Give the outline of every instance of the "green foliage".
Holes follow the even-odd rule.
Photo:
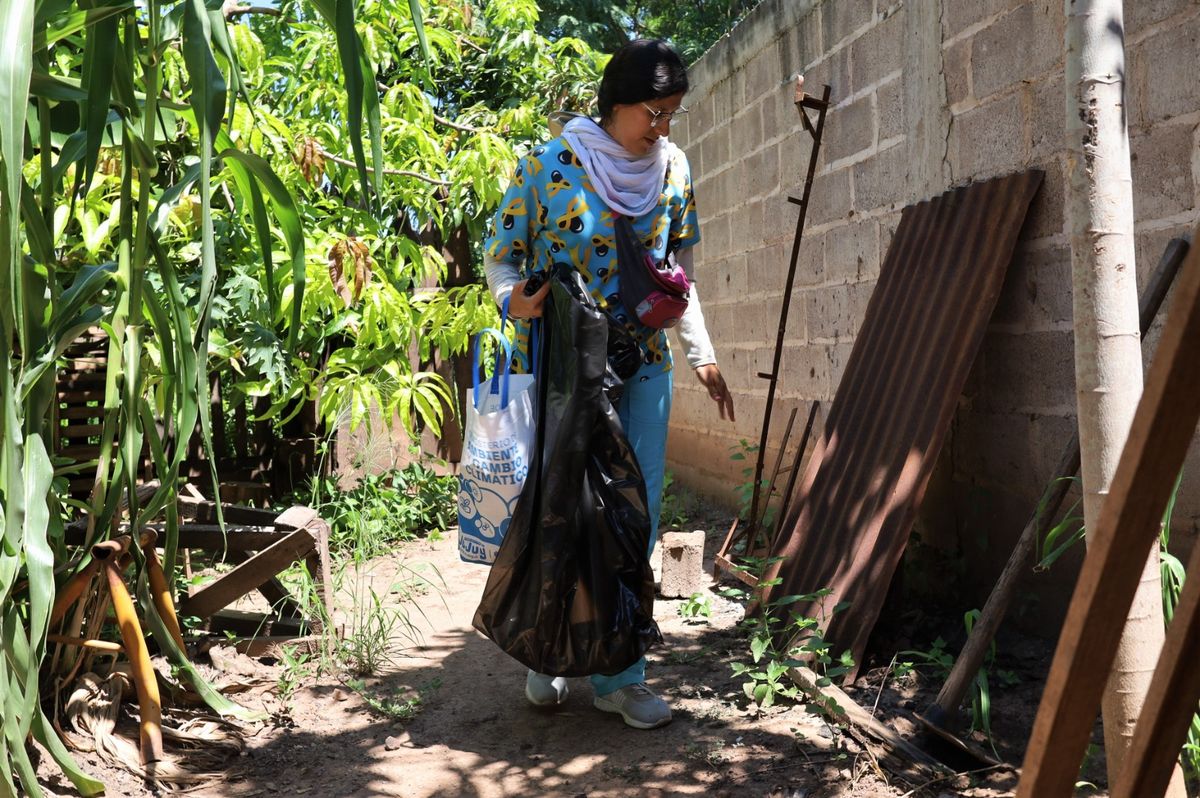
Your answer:
[[[741,470],[743,481],[735,486],[734,490],[738,498],[738,518],[741,523],[749,523],[755,487],[754,472],[759,446],[741,438],[736,445],[731,446],[730,460],[746,463]],[[760,524],[761,534],[769,539],[776,520],[777,508],[768,502],[767,490],[769,479],[764,475],[759,481],[760,504],[766,501],[766,506],[758,508],[761,515]]]
[[[706,593],[695,593],[683,602],[678,609],[678,613],[682,618],[690,620],[703,620],[705,623],[711,616],[712,610],[710,598]]]
[[[313,477],[292,501],[315,508],[331,526],[330,546],[333,553],[361,562],[389,551],[395,543],[425,535],[436,537],[455,523],[457,482],[454,476],[438,475],[433,469],[414,461],[405,467],[362,476],[353,488],[340,488],[338,477]]]
[[[1172,516],[1183,476],[1181,472],[1177,477],[1164,512],[1159,538],[1160,582],[1164,620],[1166,624],[1171,623],[1186,575],[1183,563],[1169,551]],[[1065,518],[1048,533],[1043,543],[1036,569],[1041,570],[1047,568],[1069,548],[1085,538],[1085,530],[1078,500],[1067,512]],[[1194,780],[1200,778],[1200,712],[1192,717],[1180,759],[1189,777]]]
[[[971,718],[971,729],[982,731],[992,744],[990,678],[995,677],[1005,686],[1010,686],[1020,681],[1014,672],[995,667],[996,647],[994,641],[990,646],[982,664],[972,683]],[[948,649],[946,641],[940,635],[932,643],[928,650],[906,650],[897,653],[892,668],[892,677],[903,677],[918,667],[926,667],[931,670],[934,681],[945,682],[953,667],[956,657]],[[964,627],[968,636],[979,619],[981,611],[972,609],[964,614]]]
[[[495,320],[495,308],[477,279],[478,243],[519,154],[544,135],[548,110],[589,106],[601,59],[577,40],[550,41],[534,32],[538,7],[530,0],[488,3],[400,0],[282,0],[278,16],[231,14],[200,0],[7,1],[0,8],[0,200],[0,503],[5,545],[0,553],[0,588],[7,597],[0,624],[8,655],[0,660],[4,735],[0,743],[0,794],[40,794],[25,747],[30,736],[39,739],[83,795],[102,788],[79,771],[41,712],[47,644],[56,580],[69,579],[86,562],[81,553],[111,532],[121,502],[146,478],[145,456],[160,488],[126,510],[133,526],[163,518],[164,568],[173,575],[177,538],[176,490],[195,434],[214,465],[209,398],[214,372],[233,403],[266,401],[265,417],[285,421],[314,399],[328,421],[347,413],[355,425],[377,410],[415,435],[422,428],[438,432],[455,406],[445,382],[422,364],[464,350],[472,333]],[[109,339],[97,463],[66,463],[51,452],[58,359],[81,332],[96,327]],[[95,474],[88,539],[80,549],[64,543],[66,473]],[[158,638],[163,627],[152,604],[141,600],[144,627]],[[200,692],[219,713],[236,712],[232,704],[201,684]],[[362,623],[384,637],[397,625],[385,618]],[[362,651],[359,662],[378,663],[378,652]],[[427,520],[443,511],[422,508],[416,517]]]
[[[1082,500],[1076,500],[1065,512],[1063,518],[1048,531],[1040,543],[1035,570],[1040,571],[1046,570],[1061,556],[1085,538],[1084,520],[1082,513]],[[1037,510],[1039,516],[1045,512],[1047,498],[1044,494]],[[1063,478],[1073,482],[1080,482],[1078,477]]]
[[[383,718],[404,723],[412,720],[424,707],[440,688],[442,681],[435,678],[414,691],[409,689],[386,691],[370,688],[362,679],[354,679],[347,681],[346,685],[359,694],[370,709]]]
[[[1161,527],[1159,539],[1160,573],[1164,618],[1166,625],[1171,622],[1182,591],[1186,575],[1183,563],[1168,550],[1171,534],[1171,525],[1174,508],[1183,477],[1182,472],[1178,475],[1170,496]],[[1190,780],[1200,779],[1200,712],[1192,716],[1180,760]]]
[[[827,588],[811,593],[779,597],[759,607],[759,612],[742,620],[742,627],[748,633],[750,661],[732,664],[733,674],[744,678],[743,691],[761,710],[772,706],[777,697],[797,699],[801,689],[788,678],[789,669],[805,665],[817,675],[817,688],[825,687],[854,668],[851,651],[835,654],[823,631],[832,617],[849,606],[849,602],[840,602],[826,610],[825,601],[833,592]],[[749,558],[745,567],[751,573],[760,575],[781,557]],[[816,604],[820,617],[812,617],[793,611],[792,604]],[[827,699],[818,710],[835,715],[845,713],[832,699]],[[736,587],[722,591],[729,598],[748,599],[746,592]],[[759,589],[776,586],[779,580],[761,580]]]
[[[659,525],[660,530],[673,529],[681,529],[688,523],[687,502],[687,493],[674,490],[674,480],[673,475],[669,470],[664,473],[664,480]]]
[[[668,39],[677,48],[686,63],[694,62],[722,36],[729,32],[738,21],[757,5],[758,0],[697,0],[686,4],[665,0],[542,0],[543,13],[539,28],[550,35],[568,35],[580,37],[597,49],[610,53],[628,40],[639,37]]]
[[[277,689],[279,697],[284,706],[288,707],[296,691],[305,679],[312,674],[312,655],[307,651],[300,651],[297,646],[280,646],[280,664],[282,669],[277,680]]]

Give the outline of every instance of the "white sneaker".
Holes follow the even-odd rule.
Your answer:
[[[671,722],[672,714],[666,702],[655,694],[642,682],[624,687],[606,695],[596,696],[593,703],[594,707],[602,711],[620,714],[627,725],[639,729],[651,729],[663,726]]]
[[[560,705],[566,701],[569,692],[567,682],[564,677],[553,677],[528,670],[525,692],[528,701],[533,705],[543,707]]]

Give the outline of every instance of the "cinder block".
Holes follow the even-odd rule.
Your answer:
[[[902,79],[896,79],[880,87],[876,93],[879,130],[878,135],[879,143],[906,134],[903,83]]]
[[[849,283],[859,281],[868,269],[866,264],[879,261],[879,236],[877,223],[872,219],[866,219],[829,230],[825,237],[824,268],[825,278],[828,282],[841,283]]]
[[[1180,65],[1197,63],[1200,58],[1200,16],[1193,16],[1179,24],[1168,27],[1160,33],[1142,40],[1128,54],[1129,67],[1133,80],[1128,92],[1135,111],[1134,124],[1145,124],[1173,116],[1194,112],[1200,105],[1200,85],[1193,79],[1186,79],[1180,71]]]
[[[1023,114],[1019,94],[1012,94],[955,116],[950,133],[952,141],[949,149],[954,180],[959,183],[972,178],[986,179],[1011,170],[1022,162]]]
[[[1021,0],[949,0],[943,4],[943,39],[950,39],[966,28],[1004,11],[1018,4]]]
[[[692,532],[668,532],[663,537],[661,595],[668,598],[685,598],[702,591],[708,586],[708,579],[703,567],[705,536],[703,530]]]
[[[1056,156],[1065,150],[1064,79],[1060,71],[1025,88],[1027,107],[1026,120],[1028,131],[1026,137],[1029,148],[1029,160],[1042,161]]]
[[[1138,218],[1144,220],[1160,218],[1180,214],[1194,208],[1196,196],[1192,168],[1195,124],[1156,125],[1144,135],[1131,138],[1132,175],[1135,192],[1134,202]]]
[[[902,7],[897,13],[881,21],[853,42],[851,46],[852,90],[857,92],[879,81],[885,76],[902,68],[904,60],[905,11]]]
[[[854,181],[854,208],[861,212],[883,207],[902,206],[914,199],[907,194],[913,189],[908,178],[910,166],[907,146],[899,143],[851,167]]]
[[[824,47],[828,50],[871,21],[874,13],[874,3],[867,0],[841,0],[837,2],[826,2],[821,7],[822,38]]]
[[[981,99],[1021,81],[1037,78],[1061,63],[1065,21],[1062,4],[1041,0],[1035,0],[1023,5],[1002,17],[977,34],[974,40],[972,54],[973,75],[972,84],[975,96]]]
[[[826,129],[823,133],[822,142],[823,153],[829,162],[834,162],[871,147],[875,140],[875,113],[872,105],[873,97],[868,94],[848,105],[833,109],[827,114]]]
[[[807,227],[824,224],[847,217],[851,209],[850,178],[850,169],[843,168],[835,171],[817,175],[813,183],[806,223]]]
[[[966,100],[971,96],[970,81],[972,39],[968,38],[958,42],[944,50],[943,67],[946,83],[946,99],[948,104],[953,106]]]

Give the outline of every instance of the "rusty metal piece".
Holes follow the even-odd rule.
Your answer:
[[[792,408],[785,429],[780,447],[769,479],[766,484],[765,495],[766,499],[762,501],[759,508],[762,513],[757,517],[751,514],[750,523],[752,527],[760,527],[766,517],[769,507],[770,498],[774,492],[776,481],[781,472],[782,465],[786,452],[786,443],[790,438],[798,408]]]
[[[819,605],[795,606],[797,612],[820,619],[835,650],[849,649],[859,664],[868,638],[878,616],[962,390],[996,302],[1028,207],[1044,176],[1035,170],[969,185],[904,210],[833,403],[772,555],[782,558],[768,569],[766,579],[781,578],[763,596],[805,594],[828,588],[831,592]],[[848,600],[849,608],[834,615],[833,606]]]
[[[738,534],[736,521],[714,561],[714,577],[718,577],[721,569],[734,573],[733,548],[745,538],[745,553],[770,550],[770,538],[759,542],[760,522],[765,513],[779,470],[778,464],[764,499],[762,480],[774,401],[777,389],[787,322],[798,264],[799,248],[803,235],[821,142],[831,89],[825,85],[820,99],[801,93],[795,104],[804,128],[812,136],[812,147],[801,198],[788,197],[788,201],[800,206],[781,308],[771,372],[759,372],[758,377],[769,381],[754,472],[749,522]],[[788,445],[791,422],[788,431],[780,445],[780,462]],[[811,108],[817,112],[817,120],[814,126],[806,110]],[[803,444],[796,463],[803,457]],[[747,581],[743,572],[738,578]],[[789,481],[789,486],[795,482],[793,476]]]
[[[799,249],[803,236],[809,202],[817,164],[831,89],[826,84],[820,101],[806,96],[795,104],[813,141],[802,197],[797,203],[800,207],[780,314],[771,372],[758,376],[768,379],[769,383],[755,468],[750,518],[755,519],[758,514],[758,507],[761,500],[761,484],[774,400],[777,387],[788,318],[798,263]],[[811,125],[805,111],[806,107],[815,107],[818,113],[815,127]],[[747,551],[753,551],[758,529],[748,528],[749,541]]]
[[[803,434],[792,464],[789,469],[789,475],[787,486],[782,495],[782,501],[779,509],[778,520],[770,543],[769,550],[775,550],[783,527],[783,521],[787,516],[796,481],[800,473],[800,466],[802,462],[820,405],[820,401],[814,401],[810,407],[810,411]]]

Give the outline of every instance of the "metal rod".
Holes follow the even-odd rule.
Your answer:
[[[761,518],[751,517],[749,531],[751,537],[747,545],[746,553],[753,555],[761,523],[766,516],[776,480],[779,475],[796,416],[798,408],[792,408],[771,475],[767,485],[766,498],[761,505]]]
[[[804,231],[807,213],[831,89],[826,84],[819,106],[803,97],[796,102],[797,110],[810,131],[813,141],[797,223],[780,317],[772,365],[755,470],[750,518],[758,518],[758,506],[761,499],[761,483],[764,461],[786,330],[786,324],[791,302],[800,246]],[[810,129],[804,107],[817,107],[818,113],[815,129]],[[748,534],[753,538],[757,530],[749,529]]]
[[[806,425],[798,448],[796,452],[791,471],[781,504],[776,528],[770,543],[770,552],[775,550],[788,513],[796,481],[799,475],[800,466],[809,441],[817,413],[821,402],[817,400],[812,403]]]

